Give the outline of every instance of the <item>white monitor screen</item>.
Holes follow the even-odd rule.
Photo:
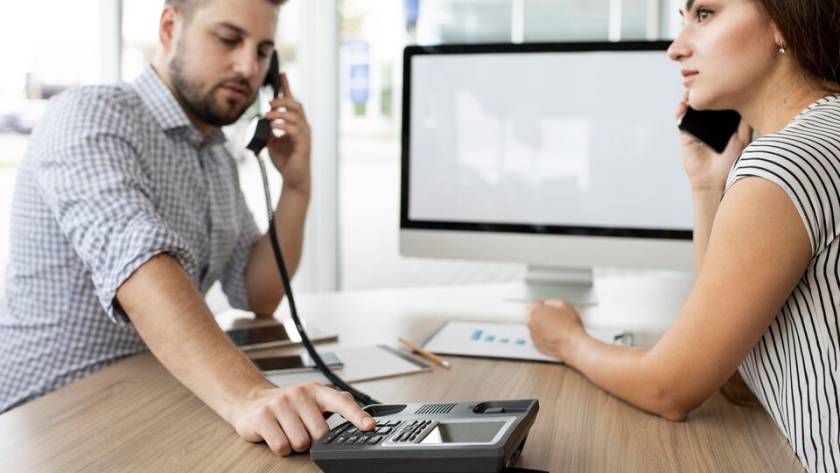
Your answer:
[[[420,48],[406,55],[408,64],[403,136],[403,228],[437,228],[450,223],[467,230],[486,230],[499,223],[522,231],[594,234],[643,237],[690,238],[692,215],[689,186],[682,166],[675,112],[682,90],[678,66],[667,59],[664,43],[642,43],[647,50],[607,50],[616,46],[587,44],[573,49],[599,49],[584,51],[506,51],[502,52],[472,51]]]

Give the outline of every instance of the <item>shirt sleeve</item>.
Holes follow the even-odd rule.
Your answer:
[[[235,308],[247,311],[251,311],[245,277],[252,250],[262,237],[240,188],[236,193],[237,225],[239,230],[237,241],[229,261],[223,270],[220,278],[222,289],[226,296],[230,305]],[[238,183],[238,172],[236,178]]]
[[[50,104],[40,125],[44,140],[35,156],[38,186],[58,225],[91,275],[100,304],[111,320],[119,324],[130,323],[128,318],[115,299],[118,288],[139,268],[154,256],[164,253],[174,256],[189,274],[196,274],[196,261],[186,242],[168,227],[156,209],[152,199],[153,191],[141,158],[141,151],[132,140],[137,123],[125,98],[103,92],[80,89],[65,93]]]
[[[818,143],[804,144],[800,143],[795,146],[789,141],[772,134],[755,141],[748,146],[733,167],[727,182],[726,191],[745,177],[758,177],[774,183],[786,193],[799,213],[809,237],[813,257],[826,248],[837,235],[837,226],[833,223],[838,221],[837,208],[832,203],[831,193],[837,193],[825,165],[821,160]]]

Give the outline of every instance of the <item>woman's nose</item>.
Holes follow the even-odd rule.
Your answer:
[[[673,61],[680,62],[691,54],[690,48],[688,46],[685,37],[685,31],[683,28],[667,50],[668,57]]]

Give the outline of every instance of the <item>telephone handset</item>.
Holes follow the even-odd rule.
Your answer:
[[[273,252],[290,309],[292,319],[300,336],[302,343],[310,357],[322,374],[337,388],[351,394],[357,402],[363,405],[380,404],[376,400],[354,388],[340,378],[330,369],[319,355],[307,335],[298,315],[287,268],[278,239],[274,223],[274,214],[265,165],[260,156],[261,151],[267,146],[271,137],[271,121],[265,118],[259,118],[254,135],[246,147],[253,152],[258,161],[264,188],[264,193],[269,225],[268,231]],[[275,50],[272,54],[268,73],[262,87],[270,87],[274,98],[278,97],[282,92],[282,83],[279,64],[279,57]]]
[[[274,100],[283,92],[280,70],[279,57],[275,50],[271,56],[269,69],[260,91],[269,86],[272,91]],[[246,147],[257,155],[267,146],[271,133],[270,119],[262,118],[258,121],[254,135]]]

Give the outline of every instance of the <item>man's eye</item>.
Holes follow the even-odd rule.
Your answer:
[[[230,47],[234,46],[239,43],[238,39],[233,38],[229,38],[221,36],[218,36],[219,40],[225,45]]]
[[[266,58],[270,55],[270,51],[268,51],[258,50],[258,57],[262,58]]]

